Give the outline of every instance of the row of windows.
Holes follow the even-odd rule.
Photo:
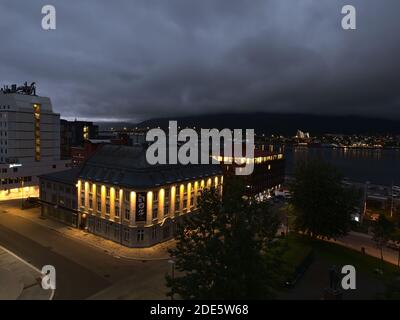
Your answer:
[[[57,194],[53,193],[51,193],[51,202],[54,204],[59,204],[63,206],[68,208],[75,209],[77,208],[75,200],[68,197],[60,196],[62,195],[57,196]],[[48,201],[46,191],[41,191],[41,192],[40,196],[42,200],[47,201]]]
[[[135,233],[136,235],[136,242],[143,242],[145,239],[145,230],[143,229],[137,229]],[[123,232],[123,240],[128,243],[131,239],[131,234],[130,229],[124,229]],[[162,237],[165,239],[170,237],[171,233],[170,226],[167,226],[162,229]],[[95,232],[102,233],[102,222],[101,220],[97,220],[95,228]],[[104,231],[105,235],[110,235],[111,224],[106,223],[104,227],[105,229]],[[157,229],[158,228],[154,227],[151,232],[151,236],[152,240],[158,239],[157,238]],[[119,238],[120,233],[120,229],[118,228],[114,228],[113,232],[115,233],[113,235],[115,239]]]
[[[70,194],[76,192],[69,186],[67,186],[60,184],[48,182],[45,183],[43,180],[41,183],[42,190],[46,186],[47,189],[50,189],[56,191],[65,192]]]
[[[145,234],[144,229],[137,229],[136,232],[136,241],[139,242],[143,242],[144,240],[144,236]],[[123,232],[123,238],[125,242],[129,242],[130,240],[130,236],[131,234],[129,229],[124,229]],[[96,224],[95,229],[96,232],[101,233],[102,231],[102,220],[97,220]],[[110,224],[106,223],[105,226],[105,234],[108,235],[110,234]],[[118,228],[114,228],[114,238],[118,238],[119,237],[120,229]]]
[[[11,178],[1,179],[1,185],[14,184],[25,182],[30,182],[32,181],[32,177],[30,176],[26,176],[28,177]]]
[[[111,211],[109,197],[110,199],[111,187],[105,187],[106,200],[104,205],[102,204],[101,193],[101,187],[97,185],[96,188],[96,193],[97,197],[93,196],[93,185],[91,182],[88,186],[89,191],[88,195],[89,197],[87,205],[90,211],[96,210],[99,214],[104,209],[106,215],[110,215]],[[181,197],[180,187],[176,185],[177,192],[175,198],[175,213],[184,213],[189,212],[195,209],[195,191],[192,187],[189,197],[187,188],[184,189],[182,200]],[[117,218],[121,217],[123,214],[123,218],[129,221],[131,217],[130,206],[130,191],[124,191],[124,199],[125,201],[124,210],[121,210],[121,205],[119,197],[120,193],[120,189],[116,189],[115,194],[114,213]],[[159,192],[157,191],[153,193],[152,212],[152,218],[153,220],[158,218],[159,208]],[[164,193],[163,213],[165,217],[170,214],[170,189],[165,189]],[[83,187],[80,195],[81,207],[86,207],[85,196],[85,191]],[[207,186],[214,180],[214,184],[218,185],[222,180],[215,178],[216,179],[209,179]],[[200,195],[202,188],[199,188],[196,197]],[[187,206],[190,202],[190,207]],[[96,209],[94,206],[96,203]]]

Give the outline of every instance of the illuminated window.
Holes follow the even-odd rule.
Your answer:
[[[83,138],[84,140],[88,140],[89,138],[89,128],[88,126],[84,126],[83,129]]]
[[[34,117],[34,125],[35,131],[34,129],[35,139],[35,161],[40,161],[41,155],[41,151],[40,122],[40,118],[41,108],[39,104],[35,104],[33,105]]]
[[[130,220],[130,210],[131,209],[127,208],[125,210],[125,216],[124,216],[126,220]]]

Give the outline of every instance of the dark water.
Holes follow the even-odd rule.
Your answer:
[[[400,185],[400,150],[365,149],[321,148],[291,147],[285,147],[286,163],[286,173],[291,176],[296,162],[312,158],[320,158],[336,166],[346,178],[352,181],[364,182],[369,181],[374,184],[391,185],[391,184]]]

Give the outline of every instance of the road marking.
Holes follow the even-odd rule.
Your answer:
[[[15,258],[22,262],[28,266],[33,269],[40,274],[41,278],[42,276],[42,274],[40,270],[33,265],[17,255],[4,247],[0,245],[0,249],[4,250],[6,252],[11,255]],[[55,294],[55,290],[51,289],[51,294],[48,300],[53,300]]]

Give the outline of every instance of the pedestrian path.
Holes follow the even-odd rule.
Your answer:
[[[5,248],[0,246],[0,300],[51,300],[54,295],[54,290],[44,290],[41,286],[41,275],[40,271]]]

